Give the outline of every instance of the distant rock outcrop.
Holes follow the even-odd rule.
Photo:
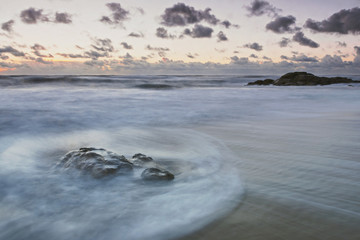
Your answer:
[[[355,81],[351,79],[343,77],[322,77],[316,76],[310,73],[304,72],[292,72],[284,75],[279,78],[280,79],[274,80],[270,79],[260,80],[253,82],[248,83],[248,85],[270,85],[272,84],[276,86],[307,86],[322,85],[326,85],[342,83],[359,83],[360,81]]]
[[[127,174],[132,172],[134,167],[143,168],[147,168],[142,172],[141,177],[145,180],[174,180],[174,175],[166,170],[162,169],[162,166],[155,162],[152,158],[140,153],[134,155],[131,160],[126,159],[123,155],[119,155],[113,152],[100,148],[81,148],[78,150],[71,151],[61,158],[59,165],[65,168],[73,168],[78,169],[86,173],[90,173],[95,178],[100,178],[111,175],[122,174]]]

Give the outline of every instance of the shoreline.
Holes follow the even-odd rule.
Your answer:
[[[353,127],[346,123],[353,120],[355,124],[358,113],[333,115],[331,119],[327,116],[299,119],[283,120],[279,122],[274,121],[264,126],[235,124],[228,126],[209,126],[201,127],[197,130],[221,139],[239,159],[238,169],[244,182],[244,194],[243,199],[237,207],[228,215],[215,221],[202,229],[178,239],[187,240],[244,239],[249,240],[274,239],[328,239],[332,240],[345,239],[354,240],[360,238],[360,203],[355,199],[360,193],[360,189],[356,187],[358,178],[356,172],[360,167],[360,161],[353,157],[360,156],[360,152],[352,148],[353,152],[347,153],[347,149],[338,149],[332,151],[333,142],[328,140],[327,136],[319,137],[322,132],[330,130],[331,137],[339,136],[346,144],[359,136],[352,132]],[[256,147],[255,143],[266,148],[261,149]],[[252,152],[245,153],[250,147]],[[245,140],[237,140],[245,137]]]

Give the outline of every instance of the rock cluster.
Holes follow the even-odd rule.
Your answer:
[[[306,86],[323,85],[327,85],[341,83],[359,83],[360,81],[355,81],[351,79],[343,77],[322,77],[316,76],[310,73],[304,72],[292,72],[284,75],[279,78],[280,79],[274,80],[270,79],[260,80],[256,80],[258,81],[248,83],[248,85],[270,85],[272,84],[278,86]]]
[[[78,150],[71,151],[62,157],[59,163],[59,165],[65,168],[75,168],[87,173],[89,173],[96,178],[100,178],[111,175],[132,173],[133,168],[145,168],[141,175],[142,179],[147,180],[173,180],[175,175],[164,169],[150,157],[140,153],[134,155],[131,160],[126,159],[123,155],[119,155],[113,152],[100,148],[81,148]]]

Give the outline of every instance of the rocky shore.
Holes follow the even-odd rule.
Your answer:
[[[287,86],[307,86],[322,85],[326,85],[342,83],[360,83],[360,81],[355,81],[351,79],[343,77],[322,77],[316,76],[310,73],[304,72],[292,72],[284,75],[279,78],[280,79],[274,80],[273,79],[257,80],[258,81],[248,83],[248,85],[264,85]]]

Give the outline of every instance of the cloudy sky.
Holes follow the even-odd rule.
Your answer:
[[[175,1],[171,0],[117,0],[1,0],[0,21],[0,74],[279,74],[290,71],[303,70],[321,74],[360,74],[360,0],[351,0],[212,0]]]

